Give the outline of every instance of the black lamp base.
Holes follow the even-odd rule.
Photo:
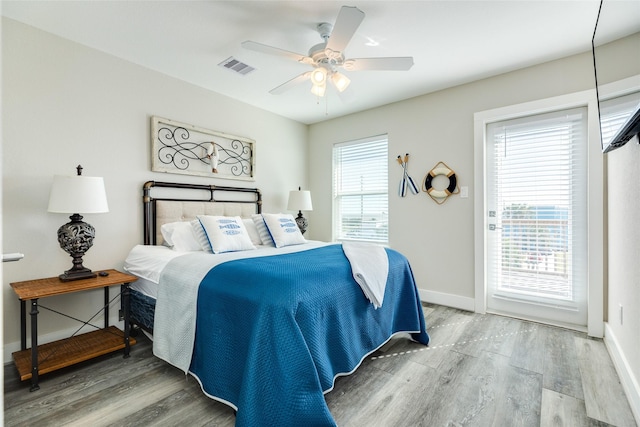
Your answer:
[[[62,274],[58,276],[61,281],[65,282],[83,279],[93,278],[97,277],[97,274],[92,272],[90,269],[84,268],[83,270],[79,270],[75,271],[72,269],[66,271]]]
[[[308,221],[303,215],[301,211],[300,210],[295,220],[302,234],[306,232],[308,225]]]
[[[82,216],[78,214],[70,216],[71,221],[61,226],[58,231],[58,240],[61,248],[73,258],[73,267],[57,277],[63,282],[97,277],[97,274],[82,265],[83,261],[82,258],[92,245],[95,234],[95,229],[89,224],[82,221]]]

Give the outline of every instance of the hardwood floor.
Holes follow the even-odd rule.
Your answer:
[[[432,341],[428,348],[401,337],[395,338],[365,360],[353,375],[337,378],[334,390],[326,395],[327,404],[340,427],[385,426],[637,426],[608,354],[601,340],[590,339],[582,333],[494,315],[481,315],[440,306],[428,305],[424,309]],[[208,398],[203,394],[197,381],[153,356],[150,341],[141,336],[127,360],[119,353],[42,376],[39,391],[30,393],[28,382],[20,382],[13,364],[4,367],[5,426],[234,426],[234,413],[229,407]]]

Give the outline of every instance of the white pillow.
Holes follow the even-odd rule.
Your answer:
[[[277,248],[292,245],[301,244],[306,242],[295,221],[291,214],[263,214],[264,221]]]
[[[272,238],[266,225],[262,214],[256,214],[252,215],[252,219],[255,225],[259,235],[262,245],[273,247],[274,243]]]
[[[191,224],[188,222],[174,222],[161,225],[161,231],[165,244],[173,249],[173,250],[182,252],[185,251],[200,251],[202,249],[195,236]]]
[[[262,242],[256,226],[253,220],[254,219],[247,218],[243,218],[243,224],[244,224],[251,241],[254,245],[262,245]]]
[[[190,222],[192,227],[193,232],[198,243],[203,251],[210,253],[212,253],[212,249],[204,229],[199,219],[195,219]]]
[[[201,223],[213,252],[217,254],[220,253],[256,249],[249,236],[241,218],[237,217],[211,216],[199,215],[196,217]]]

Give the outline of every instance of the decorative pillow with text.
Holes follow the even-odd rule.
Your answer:
[[[292,215],[290,214],[263,214],[264,221],[276,247],[278,248],[291,245],[301,244],[306,242]]]
[[[241,217],[210,216],[204,215],[198,215],[197,218],[202,226],[206,235],[209,244],[213,253],[217,254],[227,252],[250,250],[256,249],[251,241]]]

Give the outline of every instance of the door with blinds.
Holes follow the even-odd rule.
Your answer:
[[[587,108],[578,108],[488,124],[486,131],[487,207],[485,222],[488,226],[486,259],[487,287],[487,311],[556,324],[581,327],[587,325]]]

